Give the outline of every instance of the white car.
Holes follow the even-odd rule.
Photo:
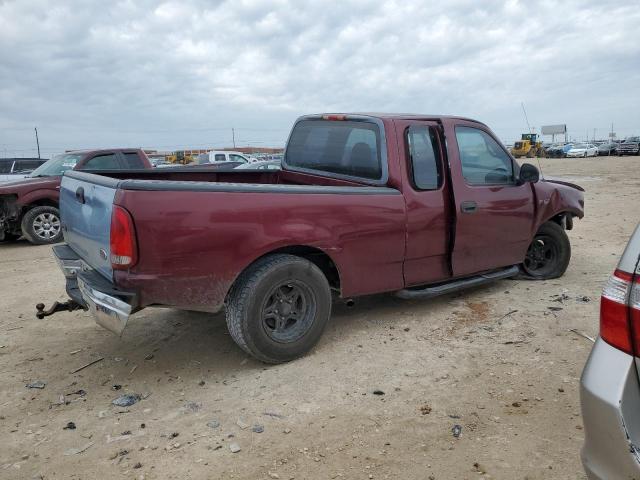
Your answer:
[[[598,147],[592,144],[582,143],[580,144],[576,144],[569,150],[566,155],[568,157],[583,157],[594,156],[594,157],[598,155]]]
[[[257,159],[238,151],[211,151],[199,155],[196,161],[200,164],[206,163],[229,162],[249,163],[257,161]]]

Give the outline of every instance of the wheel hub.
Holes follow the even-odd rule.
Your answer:
[[[309,287],[300,282],[283,283],[273,288],[263,304],[261,317],[263,327],[268,336],[277,342],[286,343],[297,341],[307,332],[313,321],[315,306],[315,299]]]

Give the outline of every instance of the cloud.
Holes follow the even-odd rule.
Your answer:
[[[533,125],[565,123],[576,137],[596,127],[598,136],[605,136],[612,121],[621,135],[639,132],[640,43],[637,35],[640,13],[635,0],[620,1],[612,5],[596,1],[494,1],[458,0],[440,2],[352,0],[299,2],[282,0],[182,1],[40,2],[5,1],[0,3],[0,152],[32,154],[32,126],[38,126],[43,147],[49,153],[78,147],[122,145],[168,148],[229,145],[233,126],[239,143],[282,145],[293,120],[300,114],[327,111],[404,111],[466,115],[486,122],[507,142],[526,129],[519,103],[524,102]]]

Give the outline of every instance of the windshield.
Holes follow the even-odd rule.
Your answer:
[[[29,177],[61,176],[66,171],[74,168],[79,160],[82,158],[82,154],[63,154],[54,157],[46,162],[31,173]]]

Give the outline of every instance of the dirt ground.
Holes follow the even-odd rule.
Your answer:
[[[223,316],[149,308],[132,320],[121,339],[97,326],[86,312],[62,313],[41,321],[34,317],[34,304],[65,299],[63,279],[48,247],[34,247],[23,241],[0,246],[0,478],[4,478],[287,479],[584,479],[579,457],[583,434],[578,391],[579,376],[592,344],[569,329],[575,329],[590,336],[597,336],[599,295],[638,220],[636,207],[640,202],[640,157],[542,160],[543,173],[572,180],[586,188],[586,217],[569,233],[574,256],[564,278],[545,282],[507,280],[466,292],[425,301],[401,301],[388,295],[360,299],[353,308],[336,304],[330,325],[318,346],[307,357],[284,365],[266,366],[248,357],[230,340]],[[144,398],[130,407],[115,407],[110,402],[123,393],[139,394]],[[47,383],[43,389],[27,389],[24,385],[35,380]],[[98,358],[102,360],[78,372],[69,373]],[[462,428],[458,439],[451,432],[456,424]],[[242,449],[232,454],[232,442]],[[76,429],[65,428],[72,421]]]

